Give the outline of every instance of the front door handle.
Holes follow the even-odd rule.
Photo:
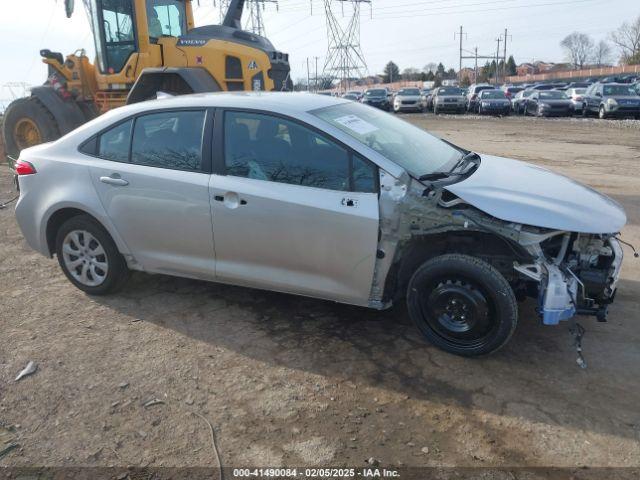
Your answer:
[[[224,196],[222,195],[214,195],[214,200],[223,203],[227,208],[234,209],[241,205],[246,205],[247,201],[240,198],[236,192],[226,192]]]
[[[130,183],[129,182],[123,179],[118,177],[108,176],[101,176],[99,180],[103,183],[112,185],[117,186],[126,186]]]

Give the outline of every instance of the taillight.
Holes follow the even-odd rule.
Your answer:
[[[30,162],[23,160],[18,160],[15,165],[15,170],[18,176],[28,175],[37,173],[35,168]]]

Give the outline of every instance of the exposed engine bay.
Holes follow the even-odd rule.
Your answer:
[[[412,179],[407,182],[382,174],[381,179],[381,224],[380,251],[385,253],[377,262],[371,301],[378,308],[383,308],[391,302],[389,272],[402,270],[401,264],[418,245],[437,254],[460,250],[483,259],[498,269],[509,282],[518,298],[532,297],[537,300],[540,319],[546,325],[556,325],[577,315],[595,315],[600,322],[606,320],[608,306],[614,299],[624,253],[614,232],[605,234],[577,233],[500,220],[480,210],[447,190],[436,185],[426,186]],[[476,242],[467,242],[469,236],[476,238]]]
[[[536,260],[530,264],[515,264],[514,268],[526,278],[533,281],[537,290],[539,312],[543,323],[547,325],[555,325],[578,314],[587,315],[595,315],[599,321],[606,321],[607,306],[613,301],[622,262],[623,254],[618,240],[612,235],[602,235],[567,233],[558,232],[555,236],[542,242],[527,247]]]

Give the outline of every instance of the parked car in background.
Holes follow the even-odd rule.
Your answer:
[[[512,111],[519,115],[524,115],[526,111],[526,104],[527,100],[535,91],[531,89],[527,89],[517,93],[511,101],[512,105]]]
[[[471,84],[468,89],[466,105],[467,111],[472,112],[477,111],[477,105],[478,97],[479,93],[485,90],[495,90],[495,86],[488,84]]]
[[[555,88],[553,84],[543,83],[539,84],[537,84],[531,87],[531,89],[539,91],[547,90],[551,90]]]
[[[587,89],[584,95],[583,112],[583,116],[597,115],[602,119],[609,117],[633,117],[640,120],[640,97],[634,88],[630,84],[610,83],[596,83]]]
[[[464,113],[466,109],[466,98],[463,94],[462,89],[452,86],[448,86],[444,87],[440,87],[435,90],[433,97],[433,111],[435,115],[442,112],[451,112]]]
[[[534,91],[532,95],[527,99],[526,108],[526,114],[538,116],[567,116],[570,114],[571,102],[563,91],[551,90],[544,90],[540,91]]]
[[[355,96],[358,101],[362,98],[363,94],[363,92],[362,91],[354,90],[349,90],[351,91],[347,91],[345,95],[348,95]]]
[[[360,96],[353,93],[346,93],[341,97],[349,100],[354,101],[358,101],[360,100]]]
[[[388,111],[390,110],[389,93],[387,89],[381,88],[366,89],[363,96],[361,99],[361,103],[368,105]]]
[[[491,353],[507,343],[518,324],[518,298],[533,297],[543,325],[556,325],[578,314],[606,319],[607,306],[614,301],[623,255],[617,236],[627,221],[624,211],[615,201],[579,183],[533,164],[468,151],[384,112],[336,97],[278,92],[222,93],[190,95],[137,103],[112,110],[58,140],[22,150],[16,166],[20,195],[14,213],[28,246],[48,257],[55,255],[62,271],[73,285],[92,296],[113,293],[125,287],[130,270],[185,277],[306,296],[380,310],[405,301],[409,315],[425,338],[448,352],[468,356]]]
[[[423,110],[428,110],[428,104],[431,97],[433,93],[433,89],[423,89],[420,91],[421,99],[421,103],[423,107]]]
[[[594,82],[584,81],[583,82],[579,81],[577,82],[571,82],[567,85],[567,89],[578,88],[587,88]]]
[[[519,86],[506,86],[502,88],[502,90],[505,94],[506,97],[511,100],[517,93],[524,90],[524,88]]]
[[[582,111],[584,100],[584,95],[587,89],[585,88],[568,88],[565,93],[567,97],[571,102],[570,109],[570,113],[574,114],[574,115],[583,113]]]
[[[495,89],[481,90],[478,96],[476,111],[481,115],[487,114],[494,115],[509,115],[511,112],[511,103],[503,91]]]
[[[420,90],[417,88],[401,88],[395,95],[393,101],[393,111],[396,113],[407,111],[423,111],[421,100]]]

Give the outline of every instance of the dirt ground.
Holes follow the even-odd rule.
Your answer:
[[[587,331],[584,341],[588,370],[579,369],[566,325],[546,327],[539,324],[531,301],[521,305],[520,323],[510,344],[496,355],[469,360],[446,354],[423,342],[401,306],[382,313],[312,299],[168,277],[135,274],[123,294],[101,298],[88,297],[66,281],[55,260],[44,258],[25,246],[11,208],[0,210],[0,448],[12,441],[20,446],[0,458],[0,466],[32,465],[55,466],[214,466],[215,462],[207,423],[189,412],[198,412],[213,424],[224,466],[339,465],[363,466],[372,456],[385,466],[640,466],[640,262],[627,251],[619,292],[608,323],[601,324],[590,318],[580,319]],[[574,119],[488,118],[406,115],[408,119],[468,149],[531,161],[573,177],[611,195],[625,206],[629,220],[622,237],[640,246],[640,123]],[[13,196],[11,178],[4,166],[0,175],[0,200]],[[39,366],[36,373],[16,383],[14,377],[31,359]],[[155,398],[163,402],[145,408],[144,403]]]

